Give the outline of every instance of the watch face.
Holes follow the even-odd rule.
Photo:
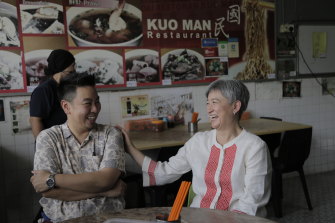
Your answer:
[[[49,188],[53,188],[55,183],[54,180],[49,178],[46,183]]]

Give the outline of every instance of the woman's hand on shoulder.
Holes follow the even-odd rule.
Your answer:
[[[129,133],[122,127],[118,125],[116,126],[115,127],[121,131],[123,136],[124,142],[124,148],[127,153],[131,153],[130,152],[131,149],[135,149],[135,147],[132,142],[129,136]]]

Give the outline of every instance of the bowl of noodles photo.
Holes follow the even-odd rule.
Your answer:
[[[102,46],[106,47],[111,46],[137,46],[141,43],[142,35],[142,12],[136,7],[120,0],[120,2],[114,9],[110,8],[94,8],[72,7],[67,10],[68,32],[77,46]]]

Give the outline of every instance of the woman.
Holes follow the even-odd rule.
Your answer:
[[[127,150],[142,168],[143,174],[143,186],[160,185],[170,183],[180,178],[182,174],[192,170],[193,174],[192,185],[194,191],[196,195],[193,200],[191,207],[195,207],[228,210],[252,215],[265,216],[266,212],[265,208],[270,196],[271,174],[271,163],[266,144],[257,136],[248,132],[240,126],[239,121],[248,104],[249,96],[248,90],[242,82],[235,80],[218,80],[210,84],[206,93],[207,99],[207,110],[212,130],[195,134],[178,152],[175,156],[171,157],[168,162],[156,162],[145,156],[141,152],[135,148],[124,129],[123,132],[125,136],[127,146]]]
[[[45,75],[47,76],[47,80],[41,83],[32,93],[30,101],[30,119],[29,119],[35,139],[39,133],[44,129],[51,127],[55,125],[62,124],[66,121],[66,116],[63,110],[60,105],[57,94],[57,87],[61,78],[74,70],[75,60],[74,56],[68,51],[62,49],[52,50],[47,60],[48,62],[48,66],[45,70]]]

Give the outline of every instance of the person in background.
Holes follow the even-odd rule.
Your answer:
[[[75,60],[74,56],[68,51],[61,49],[57,49],[52,51],[47,59],[48,66],[45,70],[46,80],[38,85],[34,90],[31,95],[30,104],[30,119],[29,119],[35,139],[39,133],[44,129],[48,128],[54,125],[63,124],[66,120],[66,116],[60,105],[60,103],[57,94],[57,87],[61,78],[74,70]]]
[[[266,216],[266,211],[265,206],[269,201],[271,190],[271,173],[272,169],[269,154],[266,143],[257,136],[247,131],[241,127],[239,123],[242,113],[246,110],[249,99],[249,93],[247,88],[242,82],[235,80],[217,80],[210,84],[206,93],[207,101],[207,111],[212,130],[197,133],[180,148],[177,154],[164,162],[157,162],[144,155],[138,150],[134,146],[128,134],[123,128],[119,127],[123,132],[126,144],[126,150],[136,161],[142,167],[143,175],[143,185],[146,186],[167,184],[177,180],[185,173],[192,170],[193,175],[192,182],[192,186],[195,196],[190,207],[218,209],[226,210],[260,216]]]
[[[124,208],[125,204],[123,196],[126,186],[120,178],[125,172],[125,156],[122,133],[119,129],[106,125],[97,124],[96,122],[101,106],[95,86],[95,80],[93,75],[71,73],[61,79],[58,89],[62,107],[67,117],[67,122],[63,124],[54,126],[48,129],[41,131],[36,140],[36,150],[34,160],[34,168],[31,182],[37,192],[42,194],[40,201],[44,214],[44,218],[53,222],[58,222],[77,217],[90,215],[107,211],[118,211]]]

